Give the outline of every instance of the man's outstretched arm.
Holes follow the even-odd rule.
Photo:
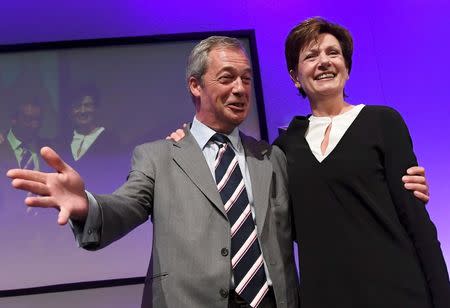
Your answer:
[[[37,171],[21,169],[12,169],[7,172],[7,176],[12,179],[12,186],[17,189],[23,190],[34,194],[34,196],[28,196],[25,200],[25,204],[31,207],[54,208],[59,209],[58,224],[65,225],[69,219],[80,221],[84,221],[87,216],[89,207],[87,197],[84,188],[84,181],[78,173],[61,159],[55,151],[48,147],[41,148],[41,155],[48,165],[57,172],[52,173],[48,173]]]

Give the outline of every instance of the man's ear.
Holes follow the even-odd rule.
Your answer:
[[[296,88],[301,89],[301,85],[299,81],[298,80],[296,73],[294,70],[290,70],[289,73],[291,80],[293,81]]]
[[[202,89],[200,81],[195,78],[196,77],[191,76],[188,81],[189,87],[191,94],[195,97],[199,97],[201,94]]]

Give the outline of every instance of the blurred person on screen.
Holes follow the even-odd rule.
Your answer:
[[[88,83],[80,86],[72,90],[69,100],[69,109],[66,113],[70,114],[70,118],[73,128],[68,137],[70,141],[69,147],[72,159],[76,162],[96,153],[104,154],[108,152],[118,140],[111,134],[110,130],[105,128],[101,123],[99,116],[99,108],[101,100],[98,88],[92,83]]]
[[[62,96],[61,121],[61,133],[56,150],[63,159],[83,175],[85,183],[93,190],[103,192],[107,192],[116,187],[122,182],[122,174],[128,170],[129,166],[129,150],[120,144],[120,139],[113,131],[114,128],[106,127],[103,120],[109,115],[102,114],[103,98],[99,89],[95,83],[91,82],[72,86],[67,90],[67,94]],[[104,181],[102,177],[107,177],[110,181]],[[105,112],[109,112],[110,108],[104,108]]]
[[[16,167],[34,170],[39,170],[41,162],[37,153],[44,144],[48,144],[48,140],[41,138],[39,134],[42,122],[42,117],[44,112],[43,103],[39,97],[34,95],[21,95],[20,99],[11,103],[14,109],[11,119],[11,127],[4,132],[0,141],[0,155],[2,162],[2,166],[6,168]]]
[[[10,127],[2,132],[0,139],[0,172],[5,172],[11,168],[20,168],[30,170],[49,170],[42,161],[39,154],[39,149],[44,145],[53,145],[52,139],[41,137],[41,130],[48,97],[41,89],[21,83],[22,88],[16,87],[10,88],[2,99],[12,108],[10,118]],[[36,229],[32,236],[24,234],[21,224],[25,224],[31,228],[37,223],[42,224],[42,220],[47,218],[43,209],[33,208],[22,209],[20,205],[26,194],[12,188],[9,183],[0,178],[0,225],[9,232],[1,232],[2,243],[6,243],[11,250],[3,253],[2,257],[17,253],[21,247],[25,246],[30,242],[35,242],[40,236],[45,227]],[[17,244],[19,248],[14,250]],[[39,220],[35,217],[39,215]]]
[[[252,71],[247,54],[239,40],[227,37],[209,37],[195,46],[189,58],[186,78],[195,109],[194,121],[184,130],[185,136],[181,141],[160,140],[135,147],[131,170],[125,183],[111,195],[100,195],[87,192],[81,175],[67,164],[50,147],[41,148],[41,155],[57,173],[45,173],[16,169],[8,171],[13,187],[38,194],[24,200],[27,205],[33,207],[55,208],[59,209],[58,224],[66,224],[70,219],[78,244],[89,251],[100,249],[123,237],[134,228],[151,218],[153,223],[153,241],[152,254],[144,290],[142,307],[298,307],[298,282],[293,253],[293,241],[288,199],[275,199],[278,190],[287,190],[276,178],[282,176],[276,166],[282,163],[278,152],[272,152],[267,142],[255,140],[239,131],[239,126],[248,115],[252,83]],[[227,155],[233,158],[228,169],[222,174],[224,180],[216,183],[221,160]],[[240,183],[225,203],[222,188],[235,181]],[[237,246],[234,235],[239,234],[242,225],[251,235]],[[246,209],[241,215],[232,216],[236,204]],[[246,265],[250,265],[248,272],[240,272]]]

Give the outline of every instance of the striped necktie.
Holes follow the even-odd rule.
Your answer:
[[[23,149],[20,162],[20,168],[24,169],[28,169],[33,170],[35,166],[31,151],[25,148],[21,148]]]
[[[253,218],[242,174],[239,166],[238,159],[230,145],[228,138],[220,134],[216,134],[210,139],[220,147],[215,162],[215,172],[217,187],[221,197],[230,223],[231,233],[231,262],[235,286],[235,292],[241,296],[252,307],[257,307],[264,297],[268,290],[268,286],[261,252],[257,236],[256,227]]]

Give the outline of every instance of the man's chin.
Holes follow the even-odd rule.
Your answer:
[[[245,117],[240,117],[238,118],[234,118],[232,121],[233,125],[236,127],[242,124],[243,121],[244,123]]]

